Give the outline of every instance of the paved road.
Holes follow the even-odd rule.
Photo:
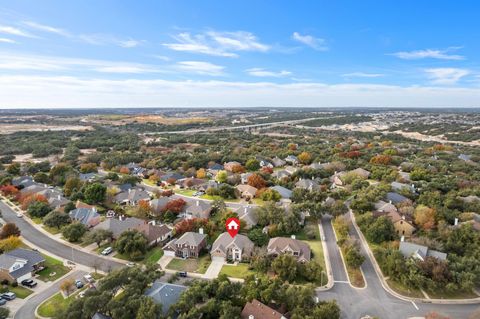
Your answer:
[[[16,319],[31,319],[35,318],[35,309],[43,302],[58,292],[61,284],[62,280],[60,280],[41,292],[27,300],[25,304],[16,312],[13,318]],[[82,277],[88,272],[77,270],[68,275],[65,279],[70,278],[75,280]]]
[[[106,272],[108,272],[116,268],[123,266],[123,264],[112,260],[108,259],[73,248],[57,241],[49,237],[35,228],[27,221],[22,218],[18,218],[12,208],[0,201],[0,208],[2,212],[2,216],[5,221],[15,223],[21,231],[21,235],[27,240],[40,248],[65,259],[71,260],[75,263],[94,268],[96,267]]]
[[[366,276],[367,286],[365,289],[356,289],[352,287],[347,283],[335,283],[332,289],[324,292],[318,292],[317,295],[321,300],[327,300],[336,299],[341,309],[342,318],[347,319],[358,319],[365,315],[376,316],[382,319],[404,319],[414,317],[422,316],[431,311],[436,311],[448,315],[453,319],[465,319],[480,305],[436,305],[424,303],[414,304],[410,302],[401,300],[391,295],[384,290],[370,260],[367,258],[361,268]],[[343,281],[341,276],[346,276],[341,258],[339,256],[339,247],[334,243],[333,232],[333,228],[328,217],[322,218],[322,224],[324,228],[327,243],[327,247],[331,260],[333,273],[335,281]],[[353,228],[352,235],[358,238],[358,234]],[[362,253],[367,257],[366,254],[362,246]]]

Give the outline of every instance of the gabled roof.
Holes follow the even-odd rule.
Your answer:
[[[210,212],[212,208],[211,203],[203,200],[194,200],[196,201],[192,201],[188,202],[187,207],[185,210],[187,214],[191,214],[192,216],[200,218],[208,218],[210,214]]]
[[[224,166],[220,164],[216,163],[214,164],[207,169],[214,170],[223,170],[224,168]]]
[[[241,313],[241,319],[250,319],[252,315],[254,319],[287,319],[281,313],[267,306],[255,299],[254,298],[251,302],[247,302],[243,309]]]
[[[237,213],[239,219],[245,221],[247,227],[252,227],[258,224],[258,219],[257,214],[254,207],[248,205],[246,206],[241,206],[237,208],[234,212]]]
[[[188,288],[185,286],[161,282],[158,278],[152,285],[152,286],[145,291],[145,295],[150,297],[158,304],[162,304],[162,311],[166,316],[171,306],[177,302],[181,294]]]
[[[277,157],[276,157],[272,159],[272,164],[276,167],[280,167],[286,165],[286,162],[283,160]]]
[[[427,257],[433,257],[437,258],[441,260],[446,260],[447,254],[433,250],[429,249],[428,247],[409,242],[401,241],[400,244],[399,249],[404,256],[408,258],[409,257],[413,257],[417,259],[423,260]]]
[[[96,229],[103,229],[112,231],[114,238],[118,238],[124,231],[129,230],[135,229],[146,222],[142,220],[134,217],[130,217],[123,220],[113,218],[109,218],[100,223],[93,228]]]
[[[395,192],[388,192],[386,196],[387,200],[392,202],[394,204],[400,203],[408,200],[408,198]]]
[[[115,196],[115,201],[118,202],[122,202],[126,200],[130,201],[137,202],[141,200],[149,200],[150,196],[145,190],[137,188],[134,188],[120,193]]]
[[[254,244],[248,237],[244,235],[238,234],[232,238],[227,232],[223,232],[225,233],[220,234],[212,245],[211,252],[218,250],[224,254],[226,254],[228,249],[231,247],[235,247],[244,251],[249,251],[253,250]]]
[[[254,197],[258,190],[258,189],[252,186],[244,184],[242,184],[235,187],[243,194],[244,193],[246,193],[250,194]]]
[[[393,190],[401,190],[405,188],[409,190],[411,192],[415,192],[415,188],[411,185],[394,181],[394,182],[391,183],[391,186]]]
[[[22,177],[17,177],[12,179],[12,185],[15,186],[22,186],[25,188],[27,187],[35,184],[32,177],[30,176],[20,176]]]
[[[370,172],[362,168],[359,168],[355,169],[349,172],[354,173],[364,178],[368,178],[370,174]]]
[[[69,216],[74,220],[78,221],[83,224],[89,226],[93,226],[99,223],[100,217],[95,208],[90,209],[86,208],[77,208],[69,212]]]
[[[162,175],[160,179],[163,181],[166,181],[170,179],[174,179],[175,181],[181,179],[185,178],[184,176],[179,173],[175,172],[169,172],[163,175]]]
[[[96,175],[96,173],[80,173],[79,175],[79,179],[82,181],[87,181],[94,178]]]
[[[152,209],[156,212],[159,212],[165,208],[170,199],[169,197],[159,197],[161,198],[157,198],[150,201],[150,205]]]
[[[311,190],[317,188],[318,186],[318,185],[317,181],[310,179],[301,179],[294,185],[298,188],[307,189]]]
[[[280,254],[284,252],[288,248],[292,250],[301,253],[296,257],[299,259],[303,259],[309,261],[311,257],[311,251],[309,245],[299,240],[294,239],[285,237],[276,237],[270,239],[267,247],[267,251],[269,254],[273,253]]]
[[[189,246],[199,246],[202,241],[206,239],[206,235],[194,232],[185,232],[180,238],[176,239],[175,239],[167,245],[171,246],[172,244],[177,245],[183,245],[185,244]]]
[[[26,264],[22,267],[10,273],[13,278],[18,278],[28,273],[31,273],[34,269],[34,265],[45,261],[45,259],[39,252],[31,250],[20,248],[16,249],[0,255],[0,257],[5,256],[14,257],[12,258],[26,260]]]
[[[138,226],[137,230],[141,232],[147,237],[149,243],[156,240],[170,233],[172,230],[171,228],[164,224],[160,225],[154,225],[147,223],[145,223]]]
[[[290,198],[292,195],[292,191],[282,186],[277,185],[270,188],[276,191],[280,194],[282,198]]]

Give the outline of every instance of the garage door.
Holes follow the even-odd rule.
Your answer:
[[[173,251],[164,250],[164,255],[167,256],[175,257],[175,252]]]
[[[220,256],[213,256],[212,259],[212,261],[219,262],[225,262],[225,258]]]

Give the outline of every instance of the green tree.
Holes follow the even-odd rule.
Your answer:
[[[87,230],[86,226],[80,223],[76,222],[75,222],[63,228],[62,235],[70,242],[78,242],[86,232]]]
[[[394,239],[395,235],[395,230],[394,226],[392,222],[387,216],[382,216],[378,218],[368,227],[365,235],[368,240],[373,243],[378,244],[382,243],[386,241],[390,241]]]
[[[27,209],[27,213],[32,217],[39,217],[41,218],[47,215],[51,210],[50,206],[46,203],[41,201],[34,201],[29,205]]]
[[[4,319],[8,318],[10,314],[10,310],[8,308],[4,307],[0,307],[0,319]]]
[[[359,249],[355,245],[351,245],[351,246],[346,248],[345,253],[345,261],[350,267],[354,268],[358,268],[362,265],[365,260],[365,257],[360,253]]]
[[[248,160],[247,161],[245,165],[245,166],[248,171],[256,171],[260,168],[260,164],[259,161],[253,158],[252,158]]]
[[[142,258],[146,252],[148,248],[148,243],[147,239],[144,234],[139,232],[136,230],[127,230],[121,234],[119,238],[115,241],[115,247],[121,254],[125,254],[134,260],[138,260]]]
[[[90,204],[101,203],[105,200],[106,194],[106,187],[102,184],[98,183],[95,183],[88,185],[85,189],[84,193],[86,201]]]
[[[113,234],[110,230],[100,229],[95,229],[90,231],[89,231],[85,237],[85,242],[90,243],[96,243],[98,247],[103,241],[112,239],[113,235]]]
[[[272,269],[281,279],[290,281],[291,282],[295,280],[297,273],[297,265],[298,267],[297,260],[293,256],[286,254],[282,254],[274,259],[272,263]]]
[[[248,237],[255,245],[259,247],[264,246],[268,243],[269,239],[269,236],[263,232],[261,228],[254,228],[248,232]]]
[[[162,305],[160,304],[156,304],[151,297],[142,296],[136,317],[136,319],[151,319],[160,317]]]
[[[267,189],[261,193],[260,198],[264,201],[271,201],[276,202],[280,200],[281,199],[281,195],[276,190],[272,189]]]
[[[226,183],[228,178],[228,174],[227,171],[223,170],[222,170],[218,172],[215,178],[217,182],[222,183]]]
[[[55,227],[59,229],[64,225],[65,225],[71,222],[69,215],[59,211],[53,211],[49,213],[43,218],[43,223],[47,226],[51,227]]]

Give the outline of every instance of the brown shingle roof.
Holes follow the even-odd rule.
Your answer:
[[[267,306],[255,299],[251,300],[253,301],[247,303],[243,309],[241,313],[241,319],[249,319],[249,315],[253,315],[255,319],[283,319],[285,318],[282,314],[275,310]]]

